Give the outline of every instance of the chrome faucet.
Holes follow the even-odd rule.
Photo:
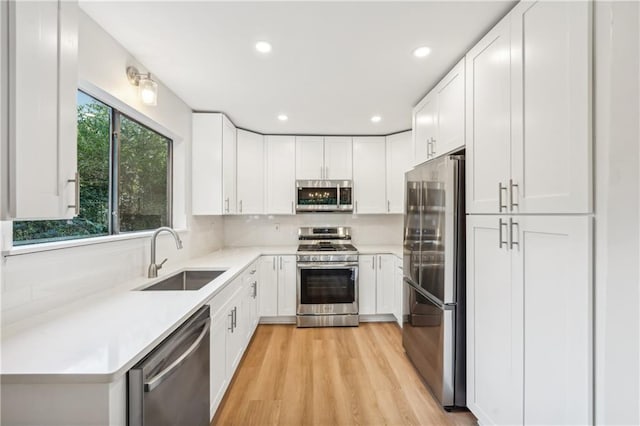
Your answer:
[[[164,264],[167,260],[166,257],[160,264],[156,264],[156,244],[157,236],[162,232],[168,232],[173,235],[176,245],[177,249],[182,249],[183,247],[182,241],[176,231],[169,227],[159,227],[153,234],[151,238],[151,257],[150,264],[148,270],[148,278],[156,278],[158,270],[161,269]]]

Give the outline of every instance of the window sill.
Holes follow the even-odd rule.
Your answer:
[[[151,230],[125,234],[112,235],[88,238],[64,241],[18,246],[2,252],[2,256],[6,257],[23,255],[33,253],[50,251],[85,246],[121,241],[137,239],[150,238],[155,230]],[[187,228],[175,229],[180,234],[184,234],[188,232]]]

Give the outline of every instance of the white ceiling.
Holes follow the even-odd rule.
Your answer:
[[[164,83],[196,111],[221,111],[226,113],[237,126],[265,133],[348,134],[385,134],[411,128],[411,109],[490,27],[514,5],[512,1],[353,2],[287,2],[81,1],[81,7]],[[274,47],[269,55],[257,53],[253,47],[258,40],[268,40]],[[433,49],[428,58],[416,59],[411,51],[422,44]],[[374,125],[369,119],[375,114],[382,116],[382,120]],[[283,113],[289,116],[288,122],[277,121],[277,115]]]

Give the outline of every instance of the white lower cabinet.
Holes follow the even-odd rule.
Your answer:
[[[359,255],[359,313],[364,315],[373,314],[389,314],[394,312],[395,298],[395,291],[394,287],[395,281],[394,273],[395,261],[395,256],[386,254],[371,254],[369,255]]]
[[[399,326],[403,327],[404,299],[403,266],[403,262],[400,258],[395,258],[394,275],[394,295],[395,299],[393,312]]]
[[[209,302],[211,313],[210,350],[210,415],[213,416],[220,403],[229,384],[239,364],[258,323],[258,289],[258,264],[255,262]]]
[[[259,269],[260,273],[259,282],[260,292],[259,301],[259,313],[260,317],[291,316],[296,315],[297,302],[296,295],[296,284],[297,280],[296,261],[296,255],[276,255],[272,256],[262,256],[259,261]]]
[[[592,218],[583,216],[469,216],[467,222],[467,404],[482,424],[592,424],[592,305],[591,262]]]

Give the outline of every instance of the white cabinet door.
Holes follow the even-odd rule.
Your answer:
[[[9,68],[9,53],[7,47],[0,50],[0,142],[0,176],[5,176],[8,171],[7,149],[6,142],[9,138],[8,134],[9,132]],[[0,2],[0,46],[8,46],[8,2],[3,2]],[[8,201],[8,189],[4,183],[0,187],[0,220],[10,220]]]
[[[222,164],[223,178],[223,214],[237,214],[236,181],[236,164],[237,160],[236,151],[236,142],[237,132],[236,128],[227,117],[222,115],[222,130],[223,160]]]
[[[324,137],[301,136],[296,138],[296,179],[304,179],[311,180],[324,178]]]
[[[223,214],[222,175],[223,164],[222,153],[222,139],[223,135],[222,128],[222,114],[216,113],[193,113],[192,118],[192,210],[194,215],[219,215]]]
[[[266,136],[266,214],[295,214],[295,187],[296,173],[295,136]]]
[[[239,364],[242,357],[244,346],[246,342],[244,330],[244,318],[243,303],[244,293],[242,283],[232,284],[229,285],[237,285],[238,288],[230,300],[226,311],[230,322],[227,337],[226,353],[227,375],[228,380],[231,380],[235,371]]]
[[[232,321],[228,316],[228,311],[225,307],[217,313],[212,312],[212,320],[210,334],[210,414],[212,418],[223,397],[228,384],[226,355],[227,337],[228,329]]]
[[[395,258],[394,277],[395,303],[393,312],[399,326],[402,328],[403,324],[404,289],[403,274],[403,269],[402,260]]]
[[[467,216],[467,405],[482,424],[514,425],[523,423],[523,297],[522,286],[512,284],[511,261],[508,238],[508,219],[497,216]]]
[[[395,273],[396,265],[395,258],[393,255],[383,254],[377,256],[376,296],[376,314],[392,314],[395,309]]]
[[[565,425],[592,424],[593,386],[592,334],[593,310],[591,273],[592,261],[592,219],[588,217],[554,216],[517,216],[512,219],[511,226],[513,246],[513,279],[524,292],[524,423]]]
[[[278,256],[261,256],[259,260],[258,294],[259,306],[259,316],[278,316]]]
[[[437,139],[437,122],[438,118],[437,93],[431,92],[413,109],[413,123],[412,127],[413,131],[414,164],[419,164],[431,158],[431,149],[433,141]]]
[[[352,137],[324,137],[324,179],[347,180],[351,180],[353,175],[352,170]]]
[[[588,213],[592,211],[592,175],[591,108],[592,2],[537,2],[523,1],[512,12],[512,105],[513,111],[512,178],[513,213]]]
[[[293,255],[278,256],[278,316],[289,316],[296,315],[297,304],[296,291],[297,274],[296,263],[296,256]]]
[[[258,307],[259,303],[259,278],[258,263],[257,261],[249,267],[245,277],[245,303],[247,306],[247,322],[246,341],[249,342],[257,326],[259,319]]]
[[[359,314],[376,314],[376,275],[377,255],[359,255],[359,308]]]
[[[9,98],[10,119],[9,130],[9,216],[18,219],[56,219],[71,218],[76,215],[77,195],[76,175],[77,169],[77,45],[78,39],[77,2],[51,1],[47,2],[9,2],[9,38],[8,43],[11,47],[9,66],[9,85],[15,92]]]
[[[466,188],[467,194],[466,207],[468,213],[494,213],[507,212],[507,187],[509,183],[511,150],[511,63],[509,15],[501,21],[473,48],[466,54]]]
[[[434,156],[438,156],[460,148],[464,147],[465,143],[465,62],[463,58],[444,78],[438,85],[435,90],[438,98],[438,135],[432,149]]]
[[[384,137],[355,137],[353,140],[353,146],[354,158],[353,162],[354,188],[354,196],[355,202],[354,213],[358,214],[379,213],[387,213],[386,183],[386,149]]]
[[[407,131],[386,137],[386,177],[387,213],[403,213],[404,209],[404,195],[405,191],[404,182],[404,173],[412,168],[412,155],[411,132]]]
[[[264,208],[265,176],[264,169],[265,162],[264,149],[264,138],[262,135],[244,130],[237,130],[237,202],[239,214],[264,214]]]

